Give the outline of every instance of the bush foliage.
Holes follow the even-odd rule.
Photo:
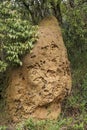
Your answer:
[[[0,5],[0,72],[1,72],[5,71],[8,66],[11,65],[22,65],[22,63],[21,59],[24,54],[32,49],[33,45],[33,44],[37,39],[37,35],[36,30],[37,32],[37,26],[33,26],[30,22],[29,20],[26,20],[22,18],[22,14],[17,10],[19,9],[15,9],[15,7],[11,2],[7,1],[5,2],[1,2]]]
[[[78,54],[80,51],[80,53],[87,50],[87,37],[86,39],[87,33],[87,21],[86,23],[87,19],[87,2],[81,0],[81,1],[77,0],[74,0],[74,4],[72,8],[68,3],[67,1],[64,6],[64,3],[62,9],[63,21],[63,25],[64,33],[63,31],[64,38],[69,54],[71,54],[71,56],[74,55],[74,56],[76,55],[76,51],[78,51]]]

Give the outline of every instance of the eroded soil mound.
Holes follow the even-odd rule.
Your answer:
[[[17,122],[21,121],[30,117],[34,117],[40,119],[47,119],[45,118],[55,119],[57,118],[61,110],[61,102],[68,93],[70,92],[71,88],[71,77],[69,63],[66,49],[64,45],[60,29],[57,21],[55,17],[52,17],[45,19],[40,23],[39,28],[39,39],[37,43],[35,45],[31,53],[26,55],[23,60],[23,66],[19,68],[15,69],[10,72],[9,79],[9,83],[6,90],[6,100],[7,110],[10,116],[10,122]]]

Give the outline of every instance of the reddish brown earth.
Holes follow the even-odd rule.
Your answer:
[[[39,39],[37,43],[35,45],[31,53],[26,55],[23,60],[23,66],[16,69],[11,70],[9,74],[9,78],[8,85],[6,89],[6,95],[5,93],[6,102],[6,106],[8,115],[8,122],[18,123],[19,122],[31,117],[33,117],[37,119],[48,119],[46,118],[53,119],[57,119],[57,118],[61,111],[61,102],[64,98],[64,97],[70,93],[71,87],[71,76],[69,63],[67,55],[67,51],[64,45],[60,29],[57,21],[55,17],[45,18],[40,24],[39,27]]]

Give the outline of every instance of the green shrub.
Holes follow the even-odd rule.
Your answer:
[[[18,10],[11,2],[7,1],[5,2],[1,2],[0,5],[0,72],[5,71],[8,66],[11,65],[22,65],[22,61],[21,60],[23,55],[31,50],[33,46],[33,44],[37,39],[37,33],[36,35],[37,30],[37,26],[32,26],[32,25],[29,21],[22,18],[22,15]]]
[[[63,4],[62,12],[63,18],[63,30],[64,28],[63,34],[66,45],[70,56],[72,56],[69,58],[72,58],[73,55],[73,58],[76,54],[80,55],[79,54],[78,52],[82,52],[86,51],[87,47],[87,37],[86,39],[87,31],[86,27],[87,25],[86,20],[87,8],[86,4],[87,4],[86,2],[82,2],[82,0],[80,1],[76,1],[74,0],[74,6],[72,9],[69,5],[67,1],[65,5]]]

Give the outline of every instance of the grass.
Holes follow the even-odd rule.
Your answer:
[[[86,115],[82,116],[84,115],[81,115],[74,118],[72,117],[63,118],[65,117],[62,118],[61,116],[57,121],[46,120],[40,121],[35,121],[32,119],[30,119],[26,121],[22,124],[21,124],[18,126],[17,126],[16,130],[86,130],[87,128],[86,124],[87,122],[87,116]]]

